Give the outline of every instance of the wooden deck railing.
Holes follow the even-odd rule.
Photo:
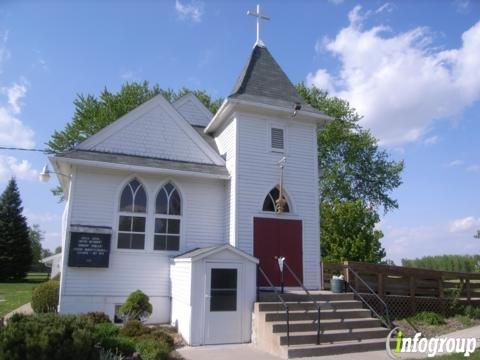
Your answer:
[[[350,276],[347,266],[349,266],[362,277],[362,278],[379,296],[391,295],[415,297],[459,298],[469,302],[475,300],[480,302],[480,273],[472,273],[452,272],[394,266],[354,262],[349,261],[343,264],[323,263],[323,270],[324,288],[329,290],[331,275],[338,274],[343,274],[346,280],[353,282],[353,285],[357,291],[362,292],[362,284],[353,277]]]

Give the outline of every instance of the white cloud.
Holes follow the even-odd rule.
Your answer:
[[[465,162],[462,160],[460,160],[456,159],[458,160],[454,160],[448,163],[448,166],[451,167],[461,166],[464,165]]]
[[[307,75],[307,84],[315,84],[315,86],[321,89],[327,90],[330,94],[335,92],[335,87],[334,80],[328,72],[324,69],[319,69],[313,74],[311,73]]]
[[[461,230],[451,232],[453,221],[448,224],[432,224],[412,226],[396,226],[390,225],[388,221],[383,221],[380,225],[381,229],[384,233],[384,237],[381,241],[387,253],[387,258],[394,260],[397,264],[401,264],[401,259],[406,258],[411,259],[426,256],[449,254],[471,254],[480,252],[480,242],[473,238],[476,228],[465,228]]]
[[[0,100],[0,146],[24,147],[29,148],[35,146],[33,141],[34,133],[32,129],[22,123],[22,121],[16,117],[21,111],[21,100],[26,94],[28,82],[25,78],[21,78],[19,82],[14,83],[9,86],[0,86],[0,93],[6,97],[6,104]],[[0,36],[0,74],[5,62],[10,56],[10,53],[6,47],[6,43],[8,39],[8,32]]]
[[[414,141],[422,140],[431,128],[436,119],[452,118],[461,115],[464,108],[480,99],[480,37],[480,21],[463,33],[461,48],[440,51],[432,46],[431,32],[426,28],[420,27],[394,35],[385,25],[363,30],[365,18],[372,15],[372,11],[362,12],[361,7],[357,5],[349,14],[350,25],[339,32],[335,38],[327,41],[324,48],[339,59],[341,66],[340,72],[334,74],[322,69],[307,75],[307,84],[316,85],[333,89],[331,93],[349,101],[364,118],[360,121],[362,125],[371,129],[383,145],[395,146]],[[381,6],[377,11],[385,11]]]
[[[456,0],[453,2],[457,12],[460,13],[464,14],[468,13],[468,12],[470,5],[470,0]]]
[[[425,144],[428,145],[433,145],[438,143],[440,139],[438,136],[433,136],[426,138],[424,141]]]
[[[449,227],[449,231],[452,233],[470,231],[470,232],[474,231],[478,227],[480,227],[480,218],[476,218],[473,216],[469,216],[464,218],[456,219],[450,222]]]
[[[0,106],[0,146],[8,146],[30,148],[34,147],[34,133],[32,129],[22,123],[19,119],[9,112],[7,108]]]
[[[27,218],[30,224],[38,224],[43,225],[41,224],[55,223],[60,221],[61,219],[61,215],[59,214],[48,212],[37,213],[29,209],[25,209],[24,214]]]
[[[204,4],[202,1],[198,1],[194,0],[189,3],[184,2],[183,4],[180,0],[175,0],[175,9],[180,19],[185,20],[190,20],[194,22],[201,22],[204,11]]]
[[[6,95],[8,99],[8,103],[10,106],[12,114],[19,114],[21,111],[21,104],[20,100],[26,95],[28,82],[24,79],[20,79],[22,80],[18,83],[14,83],[8,87],[2,87],[1,90],[2,94]]]
[[[22,160],[20,161],[14,157],[10,156],[0,155],[0,181],[5,181],[9,179],[14,176],[19,180],[36,180],[38,176],[37,170],[33,169],[31,163],[27,160]]]
[[[328,2],[333,4],[335,5],[339,5],[343,3],[345,1],[343,0],[328,0]]]
[[[6,44],[8,40],[8,31],[6,31],[2,34],[0,34],[0,75],[3,71],[3,63],[9,59],[11,54],[10,53],[9,49],[7,48]]]
[[[468,166],[466,170],[469,172],[480,172],[480,165],[476,164]]]

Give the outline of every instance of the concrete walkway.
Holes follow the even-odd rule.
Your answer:
[[[33,314],[33,310],[30,303],[27,303],[8,313],[4,316],[4,321],[6,321],[12,316],[17,313],[24,314],[26,315]]]
[[[280,358],[262,351],[251,344],[237,344],[235,345],[219,345],[192,347],[185,347],[177,350],[186,360],[221,360],[225,359],[232,360],[255,359],[262,360],[274,360]],[[313,357],[304,359],[331,360],[381,360],[390,359],[385,350],[378,351],[355,353],[323,357]],[[480,349],[480,326],[477,326],[455,332],[439,337],[442,338],[477,338],[477,349]],[[426,354],[403,354],[397,357],[403,359],[427,359]]]

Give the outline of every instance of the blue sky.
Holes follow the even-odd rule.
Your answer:
[[[400,204],[400,208],[386,215],[380,225],[385,234],[383,241],[388,257],[398,262],[401,258],[445,253],[480,254],[480,240],[472,238],[476,229],[480,229],[480,149],[480,2],[475,0],[411,1],[311,1],[263,1],[262,5],[266,14],[273,19],[262,26],[262,39],[293,82],[303,81],[314,84],[350,101],[364,117],[361,124],[370,129],[393,158],[405,160],[404,184],[394,193]],[[214,96],[227,96],[255,41],[255,20],[245,13],[255,8],[256,2],[199,1],[184,0],[156,1],[5,1],[0,3],[0,146],[34,147],[42,148],[55,129],[62,129],[73,113],[73,100],[77,94],[97,94],[105,87],[115,91],[126,81],[147,80],[164,88],[188,87],[205,89]],[[35,178],[47,159],[43,154],[0,150],[0,187],[13,173],[18,179],[29,223],[38,223],[46,233],[45,246],[52,248],[60,244],[60,219],[63,208],[50,193],[51,184],[40,183]]]

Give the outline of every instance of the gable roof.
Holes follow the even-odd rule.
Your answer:
[[[300,103],[302,106],[302,110],[324,114],[305,103],[296,90],[294,86],[285,73],[265,46],[255,45],[249,58],[234,86],[231,93],[228,98],[233,99],[239,99],[254,102],[258,102],[270,105],[285,106],[293,109],[294,103]]]
[[[260,260],[244,252],[239,249],[228,244],[223,244],[225,245],[207,247],[203,248],[196,248],[187,252],[174,257],[174,260],[195,261],[202,259],[217,253],[225,250],[233,253],[250,261],[258,264]]]
[[[159,94],[121,117],[78,145],[76,149],[114,153],[118,153],[137,156],[154,157],[164,159],[196,162],[219,165],[224,165],[224,160],[165,98]]]
[[[196,96],[192,93],[188,93],[176,101],[171,104],[192,126],[201,126],[206,127],[211,120],[213,115]]]

